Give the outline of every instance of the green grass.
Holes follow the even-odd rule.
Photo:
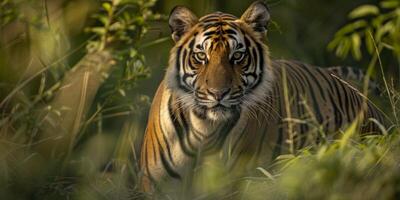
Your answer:
[[[198,199],[307,199],[396,199],[400,196],[400,129],[394,129],[387,135],[366,136],[361,138],[350,138],[343,146],[343,141],[339,139],[326,144],[304,148],[293,155],[284,155],[277,158],[272,166],[259,166],[264,168],[255,169],[256,175],[235,180],[223,176],[226,172],[223,167],[217,162],[198,167],[194,170],[196,178],[190,193],[180,199],[185,199],[189,196]],[[137,129],[138,124],[130,122],[125,124],[120,139],[106,133],[93,135],[81,148],[74,150],[73,155],[69,160],[62,162],[50,162],[28,148],[8,141],[1,141],[0,183],[4,186],[0,192],[5,199],[61,199],[134,199],[145,196],[137,190],[137,181],[138,172],[133,151],[136,147],[135,137],[140,134]],[[114,162],[112,173],[102,170],[110,160]],[[169,197],[159,193],[160,199]]]
[[[400,194],[399,153],[399,137],[398,132],[387,136],[372,136],[366,137],[361,141],[355,141],[351,140],[344,148],[340,148],[340,141],[336,141],[330,144],[320,146],[312,151],[307,149],[302,151],[296,156],[277,161],[277,171],[275,180],[271,181],[250,183],[249,189],[254,185],[258,190],[254,191],[250,189],[247,193],[251,199],[256,197],[271,196],[269,199],[276,199],[273,197],[284,197],[288,199],[394,199],[398,198]],[[268,189],[264,191],[263,186]]]

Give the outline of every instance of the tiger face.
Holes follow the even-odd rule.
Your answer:
[[[171,12],[169,23],[172,33],[172,38],[176,42],[175,47],[171,50],[170,65],[167,71],[167,86],[176,93],[178,99],[184,109],[190,109],[198,116],[204,119],[209,119],[214,121],[229,120],[235,113],[239,113],[256,105],[268,90],[273,77],[269,65],[269,58],[267,48],[262,41],[264,37],[269,19],[268,9],[264,3],[255,1],[240,18],[221,12],[212,13],[199,19],[188,9],[184,7],[177,7]]]

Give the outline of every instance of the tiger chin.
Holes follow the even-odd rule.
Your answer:
[[[232,170],[239,168],[252,171],[257,166],[266,166],[277,156],[288,152],[289,148],[287,141],[291,140],[290,146],[297,149],[306,146],[310,135],[320,130],[315,128],[316,122],[328,133],[338,132],[356,119],[361,112],[364,117],[360,126],[360,132],[374,132],[379,128],[365,119],[374,118],[381,122],[385,121],[383,115],[352,86],[339,77],[338,68],[334,71],[316,67],[296,61],[278,60],[270,60],[268,48],[264,42],[270,17],[269,10],[265,3],[258,1],[250,5],[240,18],[230,14],[219,12],[212,13],[199,18],[186,7],[178,6],[171,11],[169,23],[175,45],[170,52],[169,64],[165,76],[154,97],[149,115],[146,131],[142,145],[140,165],[143,174],[141,181],[144,192],[152,192],[161,182],[182,181],[188,174],[187,166],[199,160],[198,156],[221,155],[221,159],[227,167]],[[288,119],[300,119],[311,123],[290,123]],[[238,169],[235,174],[241,174]],[[295,138],[290,135],[296,134]]]

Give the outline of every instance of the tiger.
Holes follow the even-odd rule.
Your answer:
[[[188,8],[179,5],[171,11],[168,21],[175,44],[170,53],[169,63],[165,75],[156,92],[152,102],[141,150],[140,168],[142,172],[141,185],[143,191],[152,193],[161,182],[172,183],[182,181],[189,165],[200,160],[199,156],[220,155],[227,170],[251,169],[255,166],[268,165],[278,156],[306,146],[311,140],[321,140],[324,136],[313,137],[319,132],[329,133],[332,137],[355,121],[359,121],[359,131],[364,134],[380,132],[379,126],[368,119],[373,118],[384,124],[385,115],[358,90],[339,76],[339,68],[325,69],[293,60],[272,60],[265,42],[270,16],[269,7],[263,1],[256,1],[247,8],[240,18],[227,13],[215,12],[199,18]]]

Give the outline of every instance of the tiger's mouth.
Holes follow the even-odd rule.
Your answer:
[[[214,121],[225,121],[230,119],[236,114],[240,112],[242,102],[243,92],[238,90],[237,91],[233,91],[229,90],[224,92],[226,93],[217,94],[207,90],[207,92],[197,91],[195,93],[192,100],[194,106],[192,106],[195,114],[203,119],[206,119]]]
[[[213,121],[225,121],[231,119],[235,114],[239,113],[240,107],[239,109],[239,105],[230,105],[229,107],[224,105],[220,103],[217,103],[217,104],[210,106],[201,105],[196,108],[198,109],[195,109],[195,113],[196,113],[203,118],[205,118],[209,119]]]
[[[206,109],[211,112],[226,112],[230,110],[231,109],[232,109],[231,107],[227,107],[219,103],[218,104],[212,107]]]

